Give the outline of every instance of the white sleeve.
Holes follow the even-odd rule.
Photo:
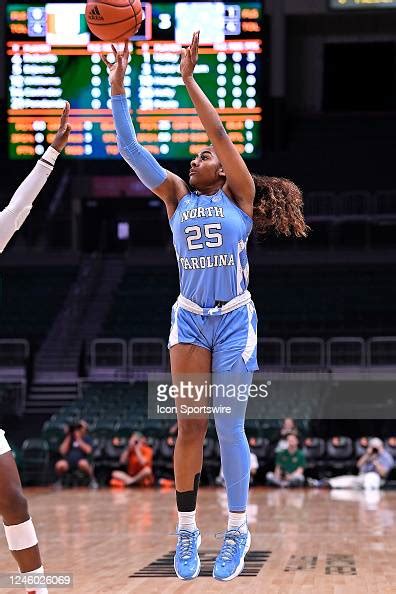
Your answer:
[[[15,232],[19,230],[31,210],[34,201],[45,184],[52,171],[56,159],[59,154],[56,150],[50,147],[39,161],[38,161],[33,170],[16,191],[9,204],[4,210],[0,212],[0,253],[2,253]]]

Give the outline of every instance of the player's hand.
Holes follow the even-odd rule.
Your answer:
[[[105,63],[109,71],[109,82],[112,87],[117,87],[121,90],[124,86],[124,79],[129,60],[129,42],[125,40],[125,43],[123,51],[118,52],[114,45],[112,45],[113,50],[113,54],[115,59],[114,63],[110,63],[105,55],[101,54],[102,61]]]
[[[186,49],[182,49],[180,66],[180,70],[182,75],[183,80],[185,80],[192,77],[195,67],[198,61],[199,49],[199,45],[200,31],[193,33],[192,44]]]
[[[69,122],[70,104],[67,100],[61,118],[59,129],[51,146],[60,153],[67,144],[71,130],[71,126]]]

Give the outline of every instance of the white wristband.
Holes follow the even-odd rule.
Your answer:
[[[54,166],[57,158],[59,157],[60,153],[55,149],[51,146],[47,148],[47,149],[41,158],[42,164],[52,168],[52,170]]]

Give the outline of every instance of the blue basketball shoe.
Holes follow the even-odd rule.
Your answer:
[[[224,534],[224,541],[219,554],[216,559],[213,571],[213,577],[219,580],[226,581],[230,580],[236,577],[242,572],[244,565],[244,558],[250,547],[251,541],[251,536],[249,531],[243,533],[238,529],[232,529],[220,534]]]
[[[200,568],[200,559],[198,553],[198,549],[201,543],[201,535],[199,530],[192,531],[184,529],[177,529],[178,540],[176,548],[176,552],[174,558],[174,568],[177,575],[180,579],[187,580],[194,579],[199,574]]]

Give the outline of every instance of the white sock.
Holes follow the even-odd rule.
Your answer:
[[[235,529],[239,529],[240,533],[245,533],[248,531],[247,522],[247,513],[245,512],[241,513],[229,512],[228,525],[227,530]]]
[[[192,532],[197,529],[196,520],[195,521],[196,510],[189,512],[178,512],[178,528],[181,529],[192,531]]]
[[[26,588],[26,592],[34,592],[34,594],[48,594],[48,589],[46,588],[39,588],[32,586]],[[27,572],[21,572],[21,575],[26,576],[28,576],[34,574],[44,574],[44,570],[43,566],[40,567],[34,570]]]

